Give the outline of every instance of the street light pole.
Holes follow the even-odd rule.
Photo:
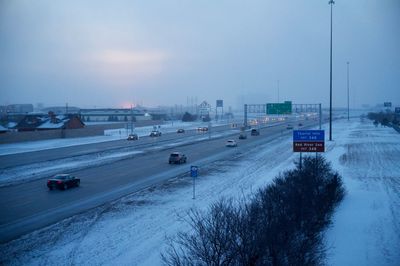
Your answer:
[[[277,85],[278,99],[278,104],[280,101],[280,90],[279,92],[280,88],[279,87],[280,83],[279,85],[279,80],[277,80]]]
[[[331,15],[330,34],[330,106],[329,123],[329,141],[332,141],[332,12],[334,1],[332,0],[330,0],[329,3],[331,6]]]
[[[349,122],[349,62],[347,62],[347,107],[348,111],[347,109],[348,117],[347,116],[348,120]]]

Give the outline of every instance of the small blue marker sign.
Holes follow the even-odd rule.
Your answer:
[[[198,175],[198,167],[196,166],[191,166],[190,170],[191,174],[191,177],[197,177]]]

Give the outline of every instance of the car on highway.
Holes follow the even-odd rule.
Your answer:
[[[246,132],[241,132],[239,135],[239,139],[247,139],[247,135]]]
[[[290,130],[293,129],[293,125],[289,124],[288,124],[286,128],[286,129]]]
[[[185,133],[185,130],[183,129],[179,129],[178,128],[177,133]]]
[[[204,132],[208,131],[208,127],[199,127],[198,126],[197,131]]]
[[[161,132],[157,130],[153,130],[152,132],[151,130],[150,137],[159,137],[163,134]]]
[[[139,139],[138,135],[133,133],[134,134],[129,134],[127,138],[127,140],[138,140]]]
[[[256,136],[260,135],[260,133],[258,129],[254,129],[254,127],[251,131],[251,136]]]
[[[301,127],[304,125],[302,123],[298,123],[298,126]]]
[[[187,159],[186,155],[180,152],[172,152],[169,157],[169,164],[177,164],[186,163]]]
[[[225,145],[227,146],[225,147],[237,147],[237,142],[234,140],[227,140]]]
[[[65,190],[72,187],[79,187],[80,183],[80,179],[70,174],[58,174],[53,177],[47,180],[47,187],[51,190],[56,189]]]

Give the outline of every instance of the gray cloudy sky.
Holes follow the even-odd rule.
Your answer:
[[[197,97],[198,102],[206,100],[215,105],[215,99],[224,99],[225,105],[234,107],[243,102],[252,103],[277,102],[277,80],[280,86],[280,100],[291,100],[296,103],[321,103],[326,107],[329,102],[329,42],[330,8],[327,0],[274,0],[246,1],[224,0],[215,1],[151,0],[136,1],[126,0],[104,1],[0,0],[0,104],[25,103],[52,105],[63,105],[67,102],[71,105],[83,107],[115,107],[128,106],[132,103],[142,103],[147,106],[186,104],[188,97]],[[350,77],[351,103],[358,105],[365,103],[373,105],[389,100],[400,106],[400,0],[338,0],[334,6],[333,59],[334,106],[346,106],[346,62],[350,60]]]

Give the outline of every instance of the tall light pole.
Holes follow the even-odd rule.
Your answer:
[[[280,83],[279,85],[279,80],[277,80],[277,89],[278,103],[280,102],[280,90],[279,92],[280,88],[279,87]]]
[[[347,62],[347,111],[348,115],[347,117],[349,122],[349,62]]]
[[[330,0],[329,3],[331,7],[331,15],[330,34],[330,106],[329,123],[329,141],[332,141],[332,12],[334,1],[332,0]]]

